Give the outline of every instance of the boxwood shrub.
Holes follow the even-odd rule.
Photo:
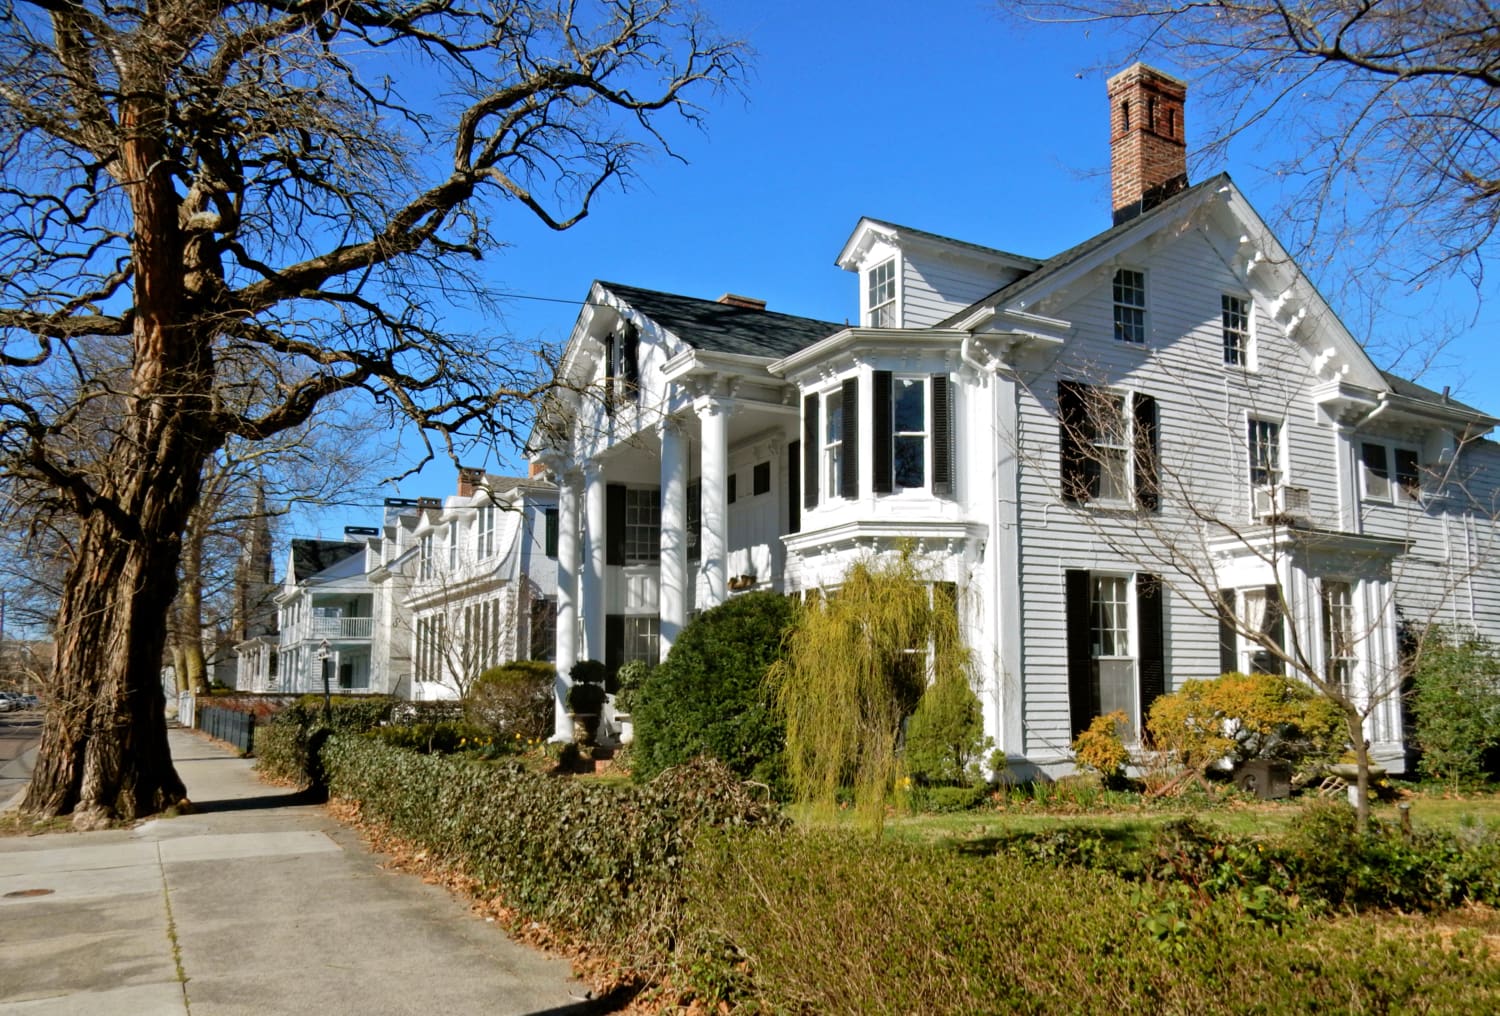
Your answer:
[[[718,759],[743,778],[763,783],[780,793],[785,784],[784,729],[771,704],[764,679],[770,664],[780,656],[784,633],[794,621],[796,606],[786,597],[766,590],[740,595],[703,613],[684,628],[665,661],[655,668],[632,698],[634,730],[633,761],[636,773],[644,780],[702,754]]]

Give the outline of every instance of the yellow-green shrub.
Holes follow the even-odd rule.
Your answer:
[[[1236,764],[1254,758],[1279,758],[1297,765],[1337,758],[1346,736],[1345,719],[1336,705],[1306,685],[1282,675],[1229,673],[1211,680],[1188,680],[1175,692],[1155,699],[1146,725],[1155,748],[1170,753],[1180,764],[1202,771],[1224,759]]]
[[[1109,714],[1095,717],[1086,731],[1079,734],[1072,745],[1077,764],[1081,767],[1095,771],[1107,779],[1119,777],[1130,760],[1130,756],[1119,735],[1119,728],[1128,721],[1125,714],[1119,710]]]

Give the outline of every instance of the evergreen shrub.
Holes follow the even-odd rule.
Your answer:
[[[1500,656],[1483,640],[1455,638],[1435,629],[1425,639],[1412,680],[1411,708],[1414,721],[1413,737],[1421,751],[1418,767],[1424,775],[1456,785],[1477,781],[1485,775],[1485,755],[1500,744]]]
[[[513,661],[482,672],[472,686],[465,709],[469,722],[488,731],[497,738],[531,740],[549,737],[554,728],[556,667],[545,661]]]
[[[785,788],[784,733],[772,705],[764,678],[769,666],[781,656],[783,635],[796,619],[796,605],[786,597],[768,590],[739,595],[697,617],[684,628],[665,661],[652,671],[633,698],[635,776],[646,781],[701,754],[718,759],[740,777],[768,785],[779,797]]]
[[[459,756],[424,755],[365,737],[336,736],[328,741],[322,756],[332,794],[359,802],[362,816],[425,848],[435,858],[456,864],[488,891],[501,895],[523,920],[538,920],[569,939],[609,947],[615,957],[628,962],[658,962],[681,933],[680,871],[701,830],[709,827],[779,829],[784,821],[774,808],[752,793],[721,764],[703,759],[678,768],[647,785],[623,785],[543,776],[512,761],[482,765]]]

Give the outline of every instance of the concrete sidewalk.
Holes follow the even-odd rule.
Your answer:
[[[353,833],[289,791],[264,785],[231,750],[182,730],[170,731],[174,761],[198,810],[193,815],[149,821],[133,829],[0,838],[0,1016],[65,1014],[235,1016],[239,1014],[391,1014],[483,1011],[488,1014],[598,1013],[564,962],[512,942],[499,929],[471,915],[464,903],[415,877],[387,872]]]

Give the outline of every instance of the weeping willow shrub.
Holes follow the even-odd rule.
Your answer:
[[[936,685],[972,681],[972,661],[960,634],[954,593],[949,586],[928,583],[908,551],[891,558],[854,563],[835,592],[809,601],[787,639],[784,656],[768,672],[775,701],[785,724],[788,774],[794,796],[826,818],[834,809],[840,788],[852,789],[856,810],[878,838],[882,829],[886,803],[902,768],[898,748],[902,721],[915,710],[931,677]]]

